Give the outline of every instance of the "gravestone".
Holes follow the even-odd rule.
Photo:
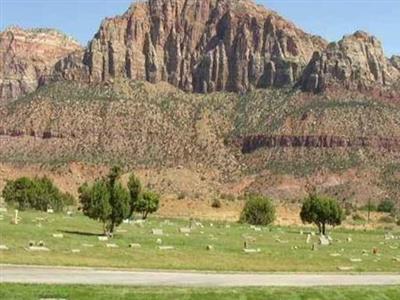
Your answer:
[[[54,212],[54,210],[50,208],[48,209],[47,210],[48,215],[49,214],[53,214]]]
[[[330,244],[330,243],[328,239],[323,235],[322,234],[319,238],[320,245],[325,246],[331,245]]]
[[[311,234],[309,234],[307,235],[306,244],[309,244],[311,241]]]
[[[333,257],[339,257],[342,255],[339,253],[331,253],[330,256]]]
[[[243,249],[243,250],[246,254],[250,254],[257,253],[261,252],[261,249],[259,248],[255,249]]]
[[[158,246],[159,250],[171,250],[176,249],[172,246],[159,246],[159,248]]]
[[[181,228],[179,229],[180,233],[188,234],[191,233],[191,229],[189,228]]]
[[[98,236],[98,240],[101,241],[108,241],[108,237],[106,236]]]
[[[141,244],[135,243],[131,243],[130,245],[129,243],[129,248],[141,248]]]
[[[158,238],[156,241],[157,244],[160,245],[162,244],[162,239]]]
[[[51,235],[55,238],[59,238],[60,239],[64,237],[63,234],[59,233],[58,233]]]
[[[350,258],[350,261],[354,263],[357,262],[362,262],[362,259],[358,258]]]
[[[9,250],[9,248],[5,245],[0,245],[0,250]]]
[[[163,230],[161,229],[152,229],[152,234],[155,235],[162,236],[163,234]]]
[[[108,248],[118,248],[119,246],[113,243],[107,243],[106,246]]]
[[[207,245],[206,248],[207,251],[211,251],[214,250],[214,246],[210,245]]]
[[[349,243],[353,242],[352,241],[352,237],[347,237],[346,241]]]
[[[47,247],[41,246],[31,246],[27,248],[29,249],[27,250],[32,251],[42,251],[46,252],[50,251]]]
[[[71,252],[74,253],[80,253],[81,252],[80,249],[72,249]]]

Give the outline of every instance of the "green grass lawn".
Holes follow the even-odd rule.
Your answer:
[[[232,271],[290,271],[313,272],[322,271],[337,272],[339,267],[353,267],[353,272],[400,272],[400,262],[394,259],[400,257],[400,239],[385,240],[383,231],[353,231],[337,228],[330,233],[334,240],[333,246],[318,246],[316,251],[311,251],[311,244],[306,244],[306,235],[299,235],[300,228],[276,227],[266,228],[256,231],[248,225],[219,223],[201,222],[205,227],[195,227],[188,236],[179,232],[179,228],[188,226],[189,222],[184,220],[167,220],[154,218],[147,221],[143,227],[136,225],[124,224],[120,226],[114,238],[107,242],[99,241],[97,235],[101,234],[102,225],[79,214],[72,217],[62,214],[49,214],[37,212],[20,212],[22,220],[19,225],[11,225],[12,210],[2,214],[4,218],[0,223],[0,244],[8,246],[9,250],[0,251],[0,263],[46,265],[160,269]],[[34,252],[26,250],[30,239],[37,242],[42,240],[50,250],[49,252]],[[245,254],[242,247],[246,237],[249,241],[249,248],[259,248],[262,252],[253,254]],[[174,246],[175,250],[159,250],[156,241],[160,237],[164,246]],[[163,236],[155,236],[150,232],[154,228],[161,228],[164,232]],[[140,243],[142,248],[135,249],[127,247],[131,243]],[[107,248],[105,243],[116,243],[120,248]],[[52,237],[53,233],[63,233],[64,238],[60,239]],[[396,236],[400,236],[400,231],[398,227],[391,232]],[[371,251],[375,247],[379,249],[379,255],[373,255]],[[206,245],[212,245],[215,249],[207,252]],[[361,262],[351,262],[350,259],[361,259]],[[80,253],[72,253],[72,249],[79,249]],[[313,242],[317,242],[318,236],[313,236]],[[345,241],[350,235],[352,242]],[[85,247],[84,244],[89,244],[94,247]]]
[[[279,299],[290,300],[348,300],[396,300],[400,299],[400,287],[396,286],[388,287],[367,287],[327,288],[228,288],[209,289],[203,288],[147,288],[125,287],[99,286],[76,286],[38,285],[4,284],[0,284],[0,298],[5,300],[16,299],[20,300],[37,299],[99,299],[110,300],[122,299],[171,300],[183,299],[186,300],[226,300],[238,299],[243,300],[275,300]]]

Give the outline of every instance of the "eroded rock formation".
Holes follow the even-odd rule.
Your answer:
[[[0,33],[0,47],[1,51],[0,64],[0,102],[8,101],[19,97],[35,90],[41,83],[45,81],[45,77],[50,74],[55,63],[61,58],[67,54],[82,48],[77,42],[55,30],[43,29],[25,30],[15,27],[11,27]]]
[[[149,0],[148,2],[133,4],[124,15],[104,20],[99,30],[85,52],[79,56],[70,56],[58,65],[55,76],[68,79],[79,78],[86,78],[91,82],[99,82],[111,80],[115,78],[127,78],[135,80],[146,80],[152,83],[165,81],[185,91],[203,93],[226,90],[240,92],[255,88],[291,86],[300,78],[302,71],[310,59],[314,51],[321,51],[327,45],[323,39],[305,33],[275,13],[255,4],[250,0]]]
[[[338,85],[345,88],[362,90],[374,86],[388,86],[400,77],[399,71],[396,67],[397,58],[392,58],[391,64],[385,56],[381,43],[377,38],[361,31],[358,31],[352,35],[346,36],[338,42],[329,44],[325,50],[321,52],[315,52],[310,62],[305,70],[300,83],[304,91],[320,92],[331,86]]]

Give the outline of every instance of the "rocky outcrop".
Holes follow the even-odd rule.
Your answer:
[[[77,42],[55,30],[43,29],[25,30],[15,27],[11,27],[0,33],[0,47],[1,51],[0,64],[0,102],[10,101],[35,90],[46,78],[52,71],[53,66],[59,59],[68,54],[82,48]]]
[[[389,63],[384,54],[380,41],[376,37],[371,36],[364,32],[358,31],[352,35],[346,36],[339,42],[329,44],[325,50],[321,52],[315,52],[302,77],[300,84],[304,91],[320,92],[332,86],[338,85],[350,89],[356,89],[361,90],[378,85],[379,86],[387,86],[399,78],[400,74],[393,64]]]
[[[391,57],[390,62],[393,67],[400,71],[400,56],[397,56],[395,55]]]
[[[294,148],[367,148],[384,149],[390,151],[396,151],[400,150],[400,139],[385,137],[354,137],[332,136],[325,135],[323,136],[292,136],[280,135],[274,136],[256,135],[254,136],[249,136],[236,140],[235,144],[241,147],[244,154],[253,152],[261,148],[287,148],[285,147]]]
[[[150,0],[146,2],[133,4],[124,15],[106,19],[102,22],[99,30],[84,53],[79,56],[73,55],[58,64],[55,74],[56,79],[62,77],[66,79],[85,78],[91,82],[101,82],[119,78],[126,78],[136,80],[146,80],[152,83],[165,81],[185,91],[204,93],[223,90],[240,92],[254,88],[279,87],[294,84],[300,77],[313,52],[325,49],[326,43],[323,39],[305,33],[275,13],[255,4],[250,0]]]

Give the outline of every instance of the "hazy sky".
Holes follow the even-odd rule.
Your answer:
[[[323,36],[330,41],[339,40],[344,34],[348,34],[361,29],[376,35],[383,43],[387,55],[400,54],[400,0],[257,0],[256,2],[274,10],[295,23],[305,31]],[[0,26],[1,30],[10,25],[17,25],[28,28],[35,27],[47,27],[59,29],[79,40],[82,44],[86,44],[96,32],[102,19],[107,16],[122,14],[133,0],[0,0]]]

